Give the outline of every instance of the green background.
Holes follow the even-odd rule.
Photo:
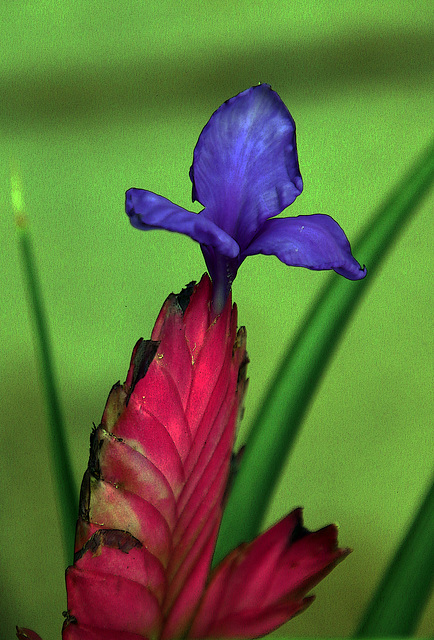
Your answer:
[[[165,232],[140,233],[131,227],[124,212],[124,191],[131,186],[149,189],[193,210],[188,172],[198,135],[214,110],[225,100],[260,81],[272,84],[295,118],[304,191],[285,215],[327,213],[339,222],[353,243],[385,196],[427,144],[432,133],[432,48],[433,10],[431,2],[251,2],[245,1],[159,2],[10,2],[1,3],[0,75],[0,185],[1,279],[2,381],[1,390],[0,637],[14,638],[14,624],[32,627],[46,640],[59,638],[65,599],[63,551],[51,474],[46,421],[10,201],[10,158],[19,162],[49,320],[77,487],[87,464],[89,435],[93,420],[98,424],[111,384],[125,377],[132,348],[138,336],[148,337],[164,298],[204,272],[200,248],[187,238]],[[314,590],[318,598],[311,608],[272,635],[345,636],[351,634],[427,488],[432,468],[432,358],[431,195],[422,206],[379,271],[367,273],[374,281],[349,328],[315,397],[267,516],[267,526],[296,506],[305,506],[305,525],[312,529],[338,521],[341,545],[354,547],[354,553]],[[337,274],[288,268],[272,257],[258,256],[245,261],[232,288],[242,324],[247,326],[250,386],[239,441],[243,441],[283,350],[323,285]],[[417,631],[426,637],[434,627],[434,602],[432,598]]]

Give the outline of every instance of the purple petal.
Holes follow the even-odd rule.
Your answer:
[[[205,206],[204,216],[213,221],[236,240],[243,251],[266,219],[276,215],[293,202],[302,190],[302,181],[299,170],[295,136],[295,123],[283,102],[267,83],[253,87],[228,100],[214,113],[202,132],[194,151],[193,164],[190,170],[190,177],[193,183],[193,198]]]
[[[239,247],[235,240],[213,222],[205,217],[201,213],[197,214],[186,210],[176,205],[167,199],[150,191],[132,188],[126,192],[126,211],[130,219],[131,224],[136,228],[141,230],[162,229],[185,234],[197,242],[215,247],[218,253],[228,257],[233,258],[239,255]]]
[[[304,267],[315,270],[332,269],[347,279],[358,280],[366,276],[366,267],[362,268],[352,255],[350,244],[344,232],[338,224],[329,215],[315,214],[313,215],[267,220],[260,231],[250,245],[242,254],[242,258],[248,255],[260,254],[275,255],[287,265]]]

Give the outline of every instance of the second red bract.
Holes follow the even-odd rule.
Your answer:
[[[209,572],[224,505],[237,423],[241,415],[246,383],[246,333],[243,327],[237,331],[237,310],[229,297],[220,316],[212,312],[212,283],[206,274],[196,286],[190,285],[179,295],[169,295],[157,319],[150,341],[139,340],[135,347],[126,382],[112,387],[100,425],[92,432],[90,458],[81,489],[79,519],[77,525],[74,565],[67,569],[68,610],[63,631],[63,640],[121,640],[226,637],[258,638],[277,627],[311,603],[305,594],[350,551],[337,548],[337,531],[333,525],[312,534],[302,527],[300,508],[253,541],[234,550],[213,572]]]

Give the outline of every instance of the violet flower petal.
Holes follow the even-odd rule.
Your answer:
[[[279,96],[265,83],[250,88],[227,101],[216,110],[201,132],[194,151],[190,175],[193,185],[192,198],[201,202],[205,207],[199,214],[194,214],[151,192],[139,189],[130,189],[126,195],[126,209],[133,227],[144,230],[161,228],[186,234],[200,243],[207,267],[213,282],[213,309],[217,314],[222,311],[238,269],[246,256],[257,253],[274,254],[286,264],[318,270],[333,269],[339,274],[349,279],[356,280],[364,277],[366,272],[352,256],[350,246],[344,232],[333,219],[325,215],[301,216],[295,219],[270,220],[294,201],[303,189],[297,156],[294,120]]]
[[[133,226],[139,230],[163,229],[188,235],[194,240],[200,243],[216,247],[219,254],[232,258],[239,256],[239,247],[236,241],[212,221],[201,215],[186,210],[167,199],[150,191],[135,188],[131,188],[126,193],[126,211]]]
[[[268,84],[262,84],[248,89],[227,101],[217,109],[203,129],[195,148],[190,175],[193,185],[193,199],[205,206],[204,216],[215,223],[235,239],[242,250],[246,248],[265,220],[278,214],[295,200],[302,190],[302,181],[299,169],[295,135],[295,123],[284,103]]]
[[[266,221],[254,239],[242,254],[242,259],[249,255],[259,254],[274,255],[287,265],[304,267],[314,270],[323,270],[332,269],[339,274],[350,280],[356,280],[366,277],[366,268],[361,266],[352,255],[350,244],[343,230],[334,219],[327,215],[321,214],[313,214],[289,218],[280,218]]]

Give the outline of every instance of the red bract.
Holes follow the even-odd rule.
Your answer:
[[[337,544],[337,529],[333,524],[316,532],[310,532],[302,526],[301,508],[294,511],[249,544],[243,544],[227,556],[213,572],[189,634],[189,638],[257,638],[272,631],[309,606],[315,598],[304,596],[342,560],[350,553],[350,549],[338,549]]]
[[[227,481],[237,420],[245,389],[246,335],[243,327],[237,332],[237,313],[229,298],[222,313],[216,318],[210,307],[213,287],[207,275],[199,284],[177,296],[170,295],[158,316],[150,341],[139,341],[134,350],[126,383],[113,386],[100,425],[92,435],[90,461],[82,484],[74,566],[67,569],[68,614],[63,633],[64,640],[155,638],[179,638],[187,632],[204,590],[222,513],[222,501]]]
[[[89,464],[82,483],[76,535],[74,565],[66,570],[68,609],[63,628],[63,640],[160,640],[223,637],[253,638],[268,633],[308,606],[312,599],[304,597],[350,550],[337,548],[337,529],[332,525],[313,534],[303,527],[299,508],[252,542],[233,550],[210,575],[210,566],[225,501],[234,439],[246,389],[246,333],[243,327],[237,331],[237,311],[229,296],[222,312],[217,317],[212,308],[212,283],[205,274],[199,284],[167,299],[157,319],[150,341],[139,340],[134,349],[126,382],[112,387],[100,425],[92,432]],[[17,637],[38,640],[38,635],[21,628]]]

